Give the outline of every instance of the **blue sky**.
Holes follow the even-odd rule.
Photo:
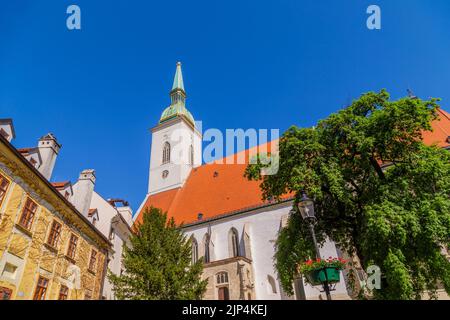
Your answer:
[[[156,124],[162,111],[169,103],[169,93],[177,60],[182,61],[185,87],[188,95],[187,106],[197,120],[202,120],[204,128],[279,128],[282,132],[291,125],[310,126],[345,105],[364,92],[385,88],[396,98],[405,95],[408,87],[421,97],[441,97],[443,107],[449,110],[450,90],[450,2],[446,0],[393,0],[251,1],[237,0],[217,1],[80,0],[12,1],[2,0],[0,6],[0,118],[13,117],[17,135],[15,147],[35,146],[38,137],[52,131],[63,145],[52,180],[76,180],[81,169],[94,168],[97,172],[97,191],[105,197],[124,197],[136,210],[146,193],[150,147],[150,128]],[[366,28],[366,8],[371,4],[380,5],[382,12],[382,30],[372,32]],[[82,14],[82,31],[69,31],[66,27],[66,8],[71,4],[79,4]]]

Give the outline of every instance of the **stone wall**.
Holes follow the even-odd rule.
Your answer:
[[[219,288],[224,287],[228,288],[230,300],[251,300],[255,298],[253,272],[251,260],[244,257],[236,257],[215,261],[204,265],[204,270],[202,278],[208,280],[207,290],[204,297],[205,300],[219,300]],[[228,277],[228,282],[222,283],[218,283],[217,275],[223,272],[226,272]]]

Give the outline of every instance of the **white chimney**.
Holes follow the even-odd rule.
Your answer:
[[[95,174],[95,170],[91,169],[87,169],[82,171],[77,182],[73,185],[73,193],[72,202],[76,209],[82,213],[86,217],[88,217],[90,207],[93,193],[96,179]]]
[[[121,199],[113,198],[115,199],[109,199],[107,200],[110,205],[114,207],[125,220],[130,227],[133,223],[133,220],[132,215],[133,217],[133,212],[130,206],[129,205],[128,201]],[[119,203],[121,206],[116,205]]]
[[[1,135],[9,142],[11,142],[15,137],[15,133],[13,124],[12,119],[0,119],[0,135]]]
[[[45,136],[39,139],[38,146],[39,152],[42,160],[42,164],[38,169],[44,177],[48,180],[50,180],[55,164],[57,156],[61,147],[61,146],[57,141],[53,134],[50,133]]]
[[[123,206],[125,207],[120,207],[116,208],[118,211],[122,216],[128,224],[130,226],[133,224],[132,211],[131,207],[127,206]]]

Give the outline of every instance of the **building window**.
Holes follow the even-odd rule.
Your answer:
[[[221,287],[219,288],[218,289],[218,300],[230,300],[229,294],[229,290],[228,287]]]
[[[59,296],[58,300],[66,300],[68,299],[68,295],[69,291],[68,287],[64,285],[61,285],[60,289]]]
[[[235,257],[239,256],[239,240],[238,233],[236,229],[232,228],[229,233],[229,236],[230,252],[231,250],[230,255],[231,257]]]
[[[6,195],[6,193],[10,183],[6,178],[1,175],[0,176],[0,205],[1,205]]]
[[[32,225],[35,214],[37,210],[37,205],[34,201],[29,198],[27,198],[25,205],[22,211],[21,218],[20,216],[19,224],[23,227],[28,230],[30,230]]]
[[[62,225],[58,222],[55,219],[52,224],[49,236],[47,242],[50,246],[56,248],[58,243],[61,232]]]
[[[170,162],[170,158],[171,148],[169,143],[167,142],[165,142],[163,148],[163,159],[162,163],[165,164],[169,163]]]
[[[89,271],[94,272],[96,271],[97,253],[97,251],[93,250],[92,250],[89,263]]]
[[[194,163],[194,150],[192,145],[190,145],[189,153],[189,157],[190,165],[193,165]]]
[[[195,238],[193,236],[192,239],[192,263],[195,264],[198,260],[198,244]]]
[[[69,242],[69,244],[67,254],[68,257],[72,259],[75,259],[76,253],[77,244],[78,240],[78,237],[73,234],[72,233]]]
[[[210,261],[210,236],[208,234],[205,236],[204,247],[204,261],[205,263],[209,263]]]
[[[48,279],[41,276],[40,276],[36,287],[34,295],[33,300],[44,300],[45,298],[45,296],[48,285],[49,280]]]
[[[277,292],[276,284],[275,279],[271,276],[269,275],[267,276],[268,280],[268,289],[269,293],[274,294],[278,293]]]
[[[0,301],[3,300],[10,300],[12,295],[12,290],[8,288],[2,287],[0,287]]]
[[[228,282],[228,273],[226,272],[221,272],[216,275],[216,283],[219,285],[223,284],[227,284]]]
[[[17,276],[17,271],[18,267],[8,262],[6,262],[3,270],[1,276],[4,277],[8,278],[12,280],[15,280]]]

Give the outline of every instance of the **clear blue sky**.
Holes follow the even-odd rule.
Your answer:
[[[52,131],[63,145],[56,167],[53,180],[76,180],[81,169],[94,168],[97,172],[97,191],[105,197],[124,197],[137,209],[147,190],[150,143],[149,129],[156,124],[162,111],[169,103],[169,94],[177,60],[182,61],[189,109],[197,120],[202,120],[205,128],[279,128],[282,132],[291,125],[310,126],[340,108],[364,92],[386,88],[396,98],[405,95],[408,86],[421,98],[443,97],[442,105],[449,110],[450,86],[450,0],[402,0],[243,1],[229,0],[225,1],[71,0],[0,1],[0,117],[10,117],[14,119],[17,134],[16,147],[35,146],[38,137]],[[71,4],[80,5],[82,12],[82,31],[69,31],[66,27],[66,8]],[[366,28],[366,8],[371,4],[378,4],[382,10],[382,31],[371,31]]]

